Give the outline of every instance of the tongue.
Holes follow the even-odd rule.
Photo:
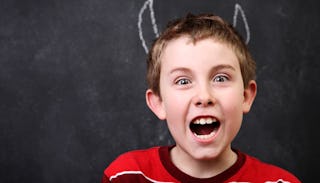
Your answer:
[[[204,125],[191,124],[190,128],[192,129],[190,130],[198,135],[207,135],[211,133],[213,130],[214,132],[215,127],[216,126],[212,124]]]

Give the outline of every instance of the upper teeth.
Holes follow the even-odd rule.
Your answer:
[[[203,125],[207,124],[211,124],[215,122],[216,122],[218,121],[214,118],[209,117],[207,118],[199,118],[197,119],[192,123],[197,124]]]

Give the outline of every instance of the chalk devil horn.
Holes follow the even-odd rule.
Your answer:
[[[242,8],[239,4],[236,3],[235,6],[234,14],[233,19],[233,26],[236,27],[237,23],[237,19],[239,11],[240,13],[245,27],[246,33],[246,41],[245,39],[246,44],[248,44],[250,40],[250,31],[248,23],[244,12]]]
[[[158,30],[154,13],[153,6],[153,0],[146,0],[141,8],[139,12],[138,20],[138,24],[139,36],[141,43],[146,53],[148,53],[148,46],[146,44],[145,37],[144,39],[142,27],[143,20],[142,16],[143,14],[146,10],[148,8],[150,13],[150,17],[153,29],[153,31],[156,37],[160,36],[159,35]]]

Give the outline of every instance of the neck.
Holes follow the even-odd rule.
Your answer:
[[[237,161],[237,157],[236,153],[231,150],[231,147],[226,150],[220,155],[217,157],[210,159],[197,159],[193,158],[185,153],[181,152],[179,148],[175,147],[170,151],[172,161],[181,171],[191,176],[198,178],[209,178],[217,175],[221,173],[230,167]]]

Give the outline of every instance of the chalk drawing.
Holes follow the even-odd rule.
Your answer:
[[[147,54],[148,52],[148,47],[146,44],[146,42],[143,35],[142,25],[143,21],[142,15],[143,15],[147,8],[149,8],[151,22],[152,24],[153,31],[155,35],[155,37],[158,37],[159,35],[158,29],[157,27],[156,20],[153,7],[153,0],[146,0],[141,8],[139,12],[138,21],[139,38],[140,38],[142,46]],[[234,11],[233,22],[233,26],[236,27],[237,25],[238,15],[240,11],[240,13],[245,27],[246,33],[246,41],[245,39],[246,44],[248,44],[250,40],[250,31],[246,16],[244,11],[241,6],[237,3],[235,5]]]
[[[148,48],[147,46],[144,38],[143,35],[142,27],[141,27],[143,20],[142,16],[148,5],[149,8],[151,21],[153,29],[153,31],[156,37],[160,36],[159,35],[157,26],[156,21],[154,14],[153,5],[153,0],[146,0],[144,4],[140,10],[139,13],[138,21],[139,37],[142,43],[142,45],[146,53],[148,53]]]
[[[240,5],[236,3],[235,6],[234,14],[233,19],[233,26],[236,27],[237,23],[237,19],[239,11],[240,11],[242,19],[244,23],[246,31],[246,44],[248,44],[250,40],[250,31],[249,27],[244,11]]]

